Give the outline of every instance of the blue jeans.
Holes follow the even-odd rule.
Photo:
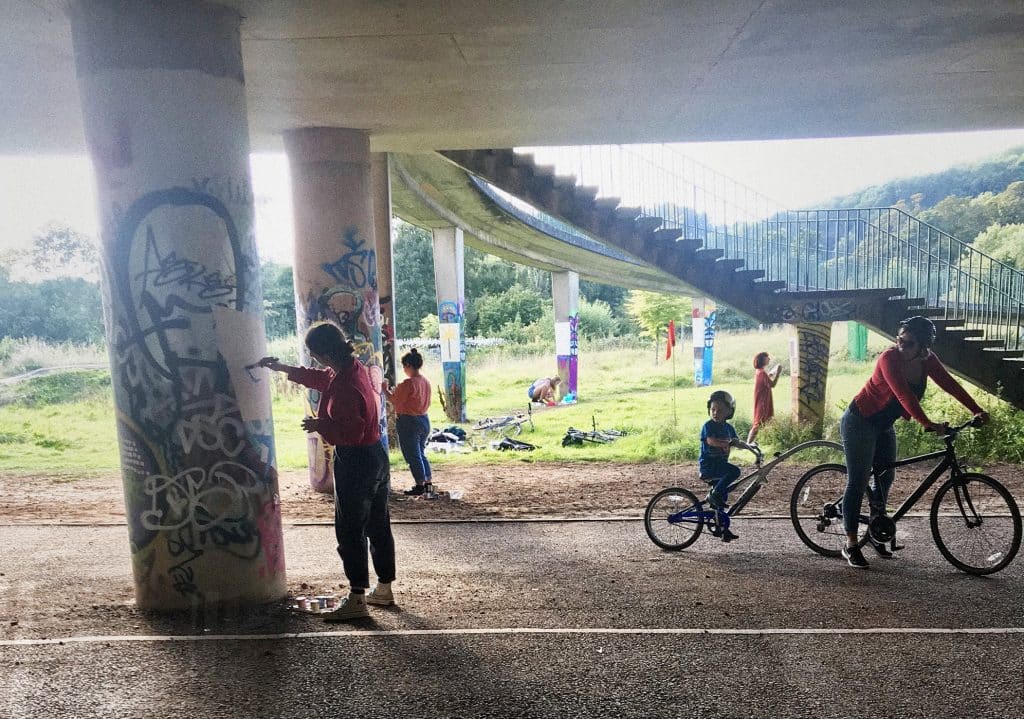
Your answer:
[[[875,472],[875,482],[870,487],[869,505],[871,517],[885,514],[886,502],[895,474],[891,464],[896,458],[897,453],[896,436],[892,425],[877,428],[858,414],[851,404],[841,419],[840,430],[848,475],[847,483],[842,502],[843,523],[846,534],[854,534],[857,530],[864,495],[869,486],[872,468]]]
[[[739,477],[741,473],[740,468],[724,460],[718,460],[704,463],[700,468],[701,477],[713,482],[713,492],[722,501],[723,505],[727,505],[729,485]]]
[[[396,428],[401,452],[410,469],[416,485],[421,485],[427,482],[432,482],[432,470],[424,450],[430,430],[429,416],[425,415],[397,415]]]
[[[388,456],[381,443],[362,447],[336,447],[334,463],[335,491],[335,531],[338,544],[337,549],[342,560],[345,574],[352,589],[369,589],[369,571],[367,553],[367,541],[375,572],[380,582],[392,582],[395,577],[395,546],[390,524],[388,504],[390,473]]]

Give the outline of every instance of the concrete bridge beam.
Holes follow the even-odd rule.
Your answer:
[[[249,366],[266,353],[258,257],[253,234],[253,198],[249,173],[249,144],[238,13],[223,6],[191,0],[172,3],[81,0],[68,5],[86,136],[97,177],[101,223],[104,304],[136,598],[139,607],[162,610],[275,600],[286,593],[284,557],[268,382]]]

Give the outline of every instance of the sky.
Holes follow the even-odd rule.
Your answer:
[[[1024,145],[1024,129],[986,132],[748,142],[694,143],[675,145],[684,154],[790,208],[808,207],[868,186],[899,178],[936,172],[960,164],[971,163],[1012,147]],[[0,250],[29,248],[33,237],[51,224],[65,224],[94,238],[98,236],[95,180],[87,157],[0,157]],[[283,154],[256,154],[251,159],[256,206],[256,233],[262,259],[290,265],[293,236],[287,160]]]

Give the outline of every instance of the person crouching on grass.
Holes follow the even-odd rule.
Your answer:
[[[326,322],[313,325],[306,334],[305,343],[313,359],[326,367],[319,369],[286,365],[274,357],[264,357],[257,363],[262,367],[286,373],[289,380],[321,392],[315,417],[303,418],[302,427],[308,432],[319,432],[327,443],[334,445],[335,527],[337,547],[350,588],[349,596],[323,620],[330,624],[368,616],[367,604],[391,605],[395,603],[391,587],[395,574],[395,549],[388,508],[390,476],[389,458],[381,442],[379,393],[371,384],[369,372],[354,356],[353,346],[337,326]],[[367,541],[379,583],[369,593],[369,571],[367,553]]]
[[[714,509],[724,511],[728,502],[728,489],[730,484],[740,476],[740,469],[727,461],[732,447],[751,449],[750,445],[740,440],[734,428],[727,422],[733,417],[735,410],[735,401],[728,392],[717,390],[710,395],[707,405],[710,418],[702,427],[700,436],[701,448],[699,459],[700,479],[713,486],[706,499]],[[728,529],[724,528],[721,535],[723,542],[730,542],[739,537]]]

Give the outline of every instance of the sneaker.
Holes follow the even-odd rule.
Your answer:
[[[869,537],[868,539],[868,543],[880,557],[887,559],[892,559],[894,556],[893,552],[887,547],[886,543],[877,542]]]
[[[727,543],[739,538],[739,536],[731,531],[727,527],[722,531],[721,538],[724,543]]]
[[[711,490],[706,497],[705,500],[711,507],[716,509],[720,509],[724,508],[724,503],[719,495],[713,490]]]
[[[403,492],[404,495],[409,496],[419,496],[425,493],[424,485],[416,485],[410,489]]]
[[[378,583],[370,592],[366,594],[365,600],[367,604],[382,606],[391,606],[395,604],[395,600],[390,583]]]
[[[848,547],[844,546],[841,551],[842,557],[846,559],[851,567],[858,568],[867,568],[869,565],[867,561],[864,557],[860,547],[856,546],[852,547]]]
[[[324,616],[325,623],[338,623],[360,618],[365,618],[369,616],[369,612],[366,603],[366,597],[362,594],[350,594],[339,604],[338,608]]]
[[[433,486],[431,482],[426,482],[422,487],[422,493],[425,498],[434,498],[435,496]]]

